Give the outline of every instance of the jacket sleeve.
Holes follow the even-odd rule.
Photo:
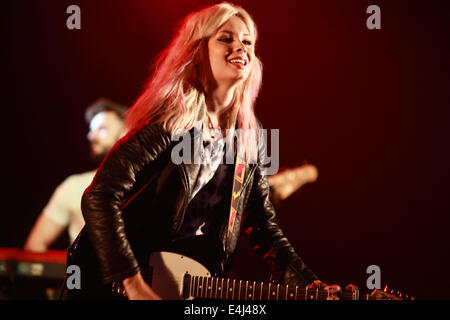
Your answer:
[[[82,211],[88,234],[100,263],[103,283],[111,283],[135,275],[140,269],[127,237],[121,209],[126,200],[126,196],[136,182],[136,175],[147,165],[156,159],[161,152],[170,144],[170,135],[165,132],[158,125],[150,125],[130,133],[119,141],[108,154],[98,170],[91,184],[84,193],[81,203]]]
[[[247,205],[247,215],[244,224],[244,228],[249,237],[250,245],[257,254],[263,257],[263,261],[269,265],[272,280],[286,284],[293,285],[301,285],[305,286],[318,278],[309,268],[297,254],[288,240],[283,233],[276,221],[276,216],[274,207],[269,198],[269,194],[270,190],[267,176],[263,174],[263,160],[258,163],[254,174],[252,187]],[[266,147],[262,146],[260,150],[260,159],[264,158]]]

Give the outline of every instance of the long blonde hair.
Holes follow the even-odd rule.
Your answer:
[[[173,40],[167,48],[160,53],[155,62],[153,75],[149,79],[143,92],[129,110],[125,122],[128,130],[137,129],[147,124],[158,123],[162,124],[163,128],[170,132],[180,129],[190,130],[204,110],[205,102],[205,73],[200,70],[199,63],[207,47],[207,41],[225,23],[233,16],[238,16],[245,24],[255,42],[257,38],[257,30],[253,19],[243,8],[224,2],[190,14],[186,17]],[[257,131],[257,124],[253,108],[262,83],[262,63],[255,55],[248,78],[236,88],[228,124],[233,126],[237,122],[240,129]],[[252,146],[246,145],[252,149]]]

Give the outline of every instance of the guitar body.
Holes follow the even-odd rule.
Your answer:
[[[148,253],[142,250],[135,250],[135,254],[139,262],[144,279],[148,282],[163,299],[175,300],[188,298],[181,295],[182,282],[185,274],[193,276],[211,277],[211,270],[216,270],[221,257],[213,254],[220,251],[220,244],[200,236],[198,236],[164,247],[161,251]],[[112,285],[103,284],[101,280],[101,267],[91,244],[86,230],[83,230],[68,251],[67,265],[78,265],[82,271],[81,280],[81,289],[66,290],[67,299],[108,299],[123,298]],[[197,260],[188,258],[188,254]]]
[[[193,276],[207,277],[211,276],[208,270],[200,263],[186,256],[169,252],[159,252],[150,254],[149,264],[152,275],[151,280],[151,287],[163,300],[172,300],[193,299],[193,296],[188,292],[183,292],[186,288],[184,283],[186,276],[195,277]]]

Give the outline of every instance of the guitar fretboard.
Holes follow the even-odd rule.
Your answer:
[[[319,288],[313,289],[306,287],[284,285],[273,283],[269,283],[212,277],[192,276],[187,273],[184,277],[184,285],[183,296],[186,298],[190,297],[210,299],[229,300],[326,300],[329,296],[328,291]],[[358,300],[358,291],[343,291],[340,298],[346,300]]]

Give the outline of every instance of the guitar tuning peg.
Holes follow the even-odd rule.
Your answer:
[[[383,291],[386,292],[388,292],[389,287],[387,285],[385,286]]]
[[[402,293],[399,291],[397,291],[396,295],[400,298],[402,298]]]
[[[392,294],[394,294],[394,290],[393,289],[389,292]]]

